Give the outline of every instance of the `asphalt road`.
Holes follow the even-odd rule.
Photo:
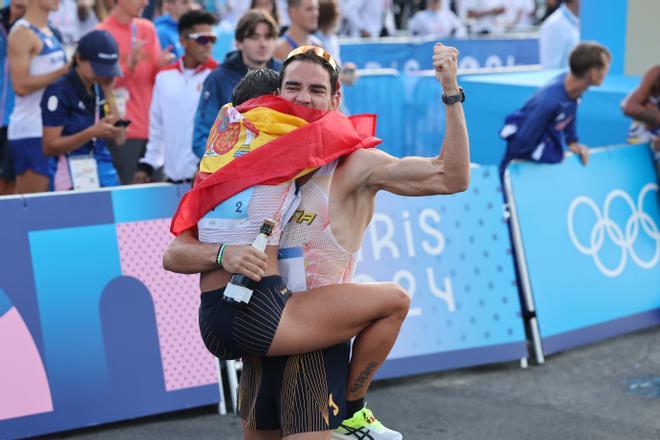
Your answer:
[[[516,363],[468,369],[379,382],[373,385],[368,397],[369,405],[385,424],[404,433],[406,440],[628,440],[660,440],[660,329],[656,328],[551,356],[544,365],[523,369]],[[49,438],[112,439],[132,440],[153,439],[210,439],[241,440],[239,420],[234,416],[217,416],[215,407],[205,407],[184,412],[180,412],[61,434]]]

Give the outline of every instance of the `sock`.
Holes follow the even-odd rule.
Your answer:
[[[363,398],[359,398],[361,399],[353,400],[347,400],[347,410],[348,418],[353,417],[354,413],[364,408],[365,404],[365,399]]]

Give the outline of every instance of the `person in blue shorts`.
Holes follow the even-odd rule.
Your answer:
[[[68,69],[66,54],[56,33],[48,24],[48,14],[58,8],[58,2],[51,0],[30,0],[23,17],[15,22],[8,36],[8,49],[9,69],[15,97],[14,107],[10,116],[7,133],[16,179],[16,191],[20,194],[48,191],[48,170],[49,159],[42,153],[42,128],[40,103],[44,88],[67,73]]]
[[[117,108],[112,97],[112,86],[114,78],[122,74],[118,64],[118,47],[112,36],[107,31],[95,30],[81,37],[70,72],[47,87],[41,101],[43,128],[43,150],[46,155],[54,157],[49,166],[51,189],[57,190],[80,189],[94,189],[102,187],[119,185],[119,179],[107,146],[107,139],[113,139],[120,145],[125,134],[125,128],[114,125],[119,120]]]

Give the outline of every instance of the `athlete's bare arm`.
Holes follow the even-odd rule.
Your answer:
[[[463,109],[460,103],[445,106],[446,118],[446,131],[440,154],[435,157],[408,157],[399,159],[377,150],[359,150],[346,160],[348,182],[355,182],[356,193],[364,192],[372,194],[380,190],[386,190],[400,195],[415,196],[442,194],[450,194],[466,190],[469,183],[470,173],[469,142]],[[434,48],[434,66],[437,79],[448,96],[459,94],[457,79],[457,62],[458,52],[455,48],[438,45]]]
[[[470,176],[469,143],[463,109],[460,103],[445,106],[446,114],[446,133],[439,155],[435,157],[408,157],[399,159],[377,150],[358,150],[342,161],[332,182],[330,202],[331,221],[333,232],[341,245],[350,251],[357,251],[361,244],[364,233],[372,217],[375,207],[375,193],[380,190],[386,190],[399,195],[416,196],[457,193],[467,189]],[[434,48],[434,65],[436,69],[436,77],[449,97],[460,92],[457,83],[457,49],[439,45]]]
[[[648,105],[648,100],[651,95],[653,90],[660,87],[660,65],[657,65],[647,71],[638,87],[632,92],[622,101],[621,106],[624,114],[635,119],[645,123],[650,127],[656,127],[660,126],[660,112],[655,104]]]
[[[220,244],[208,244],[200,242],[190,229],[175,237],[163,256],[163,266],[165,270],[185,274],[190,274],[216,272],[220,269],[216,261]],[[222,261],[222,266],[227,273],[240,273],[258,282],[267,270],[267,255],[250,246],[232,245],[226,246]]]
[[[30,75],[29,71],[31,58],[41,50],[41,43],[36,35],[30,30],[24,27],[17,27],[10,35],[8,41],[8,54],[11,78],[14,90],[18,96],[22,96],[44,88],[67,72],[70,66],[66,65],[50,73],[39,75]]]

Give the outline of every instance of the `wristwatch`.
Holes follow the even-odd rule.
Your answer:
[[[442,97],[442,102],[446,105],[452,105],[456,103],[461,103],[465,101],[465,95],[463,90],[460,86],[459,89],[459,93],[457,94],[448,96],[445,92],[443,92]]]

